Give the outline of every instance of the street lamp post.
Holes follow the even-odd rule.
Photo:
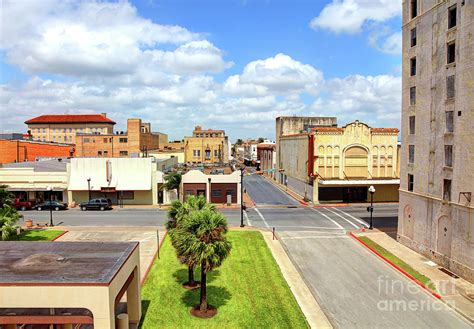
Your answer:
[[[52,186],[48,186],[47,189],[49,192],[49,197],[50,205],[49,203],[50,215],[50,227],[52,227],[54,226],[53,222],[52,211],[52,190],[53,190]]]
[[[370,212],[370,224],[369,229],[372,230],[373,228],[373,196],[375,192],[375,189],[373,185],[372,184],[369,188],[369,192],[371,196],[371,203],[370,208],[369,206],[367,210]]]
[[[241,203],[240,212],[240,216],[241,222],[240,227],[244,227],[243,218],[243,212],[244,208],[243,203],[243,176],[244,168],[242,167],[240,168],[241,174],[241,183],[240,190],[241,188],[240,195],[240,205]]]
[[[91,178],[89,177],[87,178],[88,186],[88,198],[90,202],[91,199],[91,193],[90,186]]]

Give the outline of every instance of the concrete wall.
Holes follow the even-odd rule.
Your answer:
[[[472,92],[474,83],[474,14],[474,0],[465,0],[463,4],[458,1],[446,1],[424,0],[419,3],[419,15],[412,19],[409,14],[409,1],[403,1],[403,56],[401,176],[398,241],[424,254],[461,276],[473,279],[474,231],[473,204],[460,192],[474,194],[474,145],[473,141],[474,121],[474,93]],[[457,4],[457,25],[448,30],[448,7]],[[445,145],[453,145],[453,166],[449,167],[445,165]],[[452,42],[456,43],[455,62],[447,64],[447,45]],[[447,98],[447,79],[450,75],[455,77],[455,94],[453,98]],[[454,133],[446,130],[446,113],[452,111],[454,119]],[[443,198],[444,180],[451,180],[451,198]],[[408,163],[408,145],[415,145],[414,163]],[[410,43],[410,33],[413,28],[417,29],[417,45],[412,47]],[[409,116],[415,116],[415,134],[409,134]],[[416,75],[410,76],[410,59],[416,57]],[[410,87],[416,87],[416,104],[410,104]],[[413,192],[408,192],[408,173],[414,176]],[[450,241],[446,242],[446,236],[450,236]]]

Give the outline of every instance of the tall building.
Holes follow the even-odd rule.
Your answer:
[[[55,115],[42,115],[25,121],[31,134],[33,140],[37,141],[76,144],[76,135],[80,133],[87,133],[91,134],[98,133],[110,134],[113,133],[113,128],[116,123],[107,117],[105,112],[101,114],[87,114],[73,115],[69,114]]]
[[[196,126],[191,137],[184,137],[185,151],[185,162],[192,163],[215,164],[223,164],[229,162],[229,151],[228,138],[225,134],[225,130],[213,130],[211,129],[203,130],[201,126]]]
[[[151,127],[150,123],[143,123],[140,119],[132,118],[127,120],[127,132],[116,132],[114,135],[113,131],[105,133],[101,132],[89,133],[79,133],[76,138],[76,156],[81,157],[131,157],[148,156],[150,151],[159,149],[160,145],[167,143],[167,135],[159,132],[151,132]]]
[[[398,240],[461,276],[474,281],[474,204],[472,197],[474,190],[474,6],[474,0],[404,0],[403,5],[403,63],[401,175]]]

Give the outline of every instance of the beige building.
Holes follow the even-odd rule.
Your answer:
[[[201,126],[196,126],[191,137],[185,137],[184,144],[185,162],[190,163],[215,164],[224,164],[229,162],[229,149],[228,138],[225,134],[225,130],[211,130],[213,129],[203,130]]]
[[[401,175],[398,240],[468,280],[474,281],[474,204],[472,198],[474,190],[474,77],[474,0],[457,1],[453,0],[404,0],[403,5],[403,67]]]
[[[82,326],[105,329],[138,327],[141,316],[139,242],[2,242],[2,250],[0,256],[0,323],[3,328],[30,328],[45,327],[78,328]],[[124,308],[126,313],[121,313]]]
[[[137,118],[132,118],[127,120],[127,131],[116,132],[114,135],[113,131],[105,133],[101,132],[91,133],[81,133],[76,136],[76,156],[81,157],[137,157],[143,154],[147,156],[150,151],[159,149],[160,145],[167,142],[167,134],[151,132],[151,127],[150,123],[145,123]]]
[[[76,134],[94,134],[98,133],[105,134],[112,134],[114,125],[117,123],[107,117],[105,112],[101,114],[82,114],[78,115],[74,114],[52,115],[42,115],[25,121],[31,134],[33,140],[40,141],[76,144]]]
[[[398,128],[372,128],[361,122],[355,121],[342,127],[313,127],[307,132],[279,136],[278,148],[280,151],[277,178],[279,182],[288,186],[315,203],[322,201],[353,202],[368,202],[368,186],[375,185],[377,192],[374,196],[374,201],[398,201],[399,176],[398,171]]]
[[[114,205],[153,205],[168,204],[174,199],[176,199],[176,191],[165,191],[160,188],[164,181],[164,172],[167,172],[177,164],[177,158],[171,158],[164,160],[156,160],[152,158],[73,158],[68,165],[68,199],[76,204],[89,200],[91,198],[106,198],[110,199]]]

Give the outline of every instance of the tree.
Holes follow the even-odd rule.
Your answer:
[[[168,211],[168,220],[165,224],[170,236],[172,245],[174,246],[177,252],[177,255],[181,263],[188,265],[188,281],[182,285],[186,287],[194,288],[199,286],[200,282],[194,280],[194,264],[189,264],[187,255],[180,254],[176,246],[177,237],[175,233],[181,222],[187,219],[192,212],[206,209],[214,212],[216,209],[214,205],[207,203],[206,198],[202,196],[188,196],[186,201],[182,202],[178,200],[173,201]]]
[[[164,179],[165,181],[161,188],[168,191],[176,189],[177,191],[177,196],[179,201],[179,193],[182,176],[181,173],[177,172],[172,172],[165,176]]]
[[[11,235],[15,232],[18,227],[17,223],[21,216],[16,209],[11,207],[7,204],[3,204],[5,205],[0,209],[0,222],[1,240],[5,241],[9,239]]]
[[[176,229],[176,247],[180,254],[185,255],[188,259],[188,263],[197,266],[201,266],[201,279],[200,304],[192,309],[192,314],[201,317],[211,317],[217,313],[216,309],[207,303],[207,297],[206,276],[208,272],[220,266],[230,253],[232,247],[230,242],[226,239],[227,225],[226,218],[221,213],[207,209],[192,212],[188,218],[182,221]]]
[[[258,138],[257,142],[259,143],[263,143],[265,139],[263,137],[259,137],[261,138]]]
[[[7,190],[8,185],[0,185],[0,208],[3,208],[5,204],[7,205],[11,205],[13,196],[10,191]]]
[[[235,145],[242,145],[243,144],[243,140],[239,138],[239,139],[236,140]]]

